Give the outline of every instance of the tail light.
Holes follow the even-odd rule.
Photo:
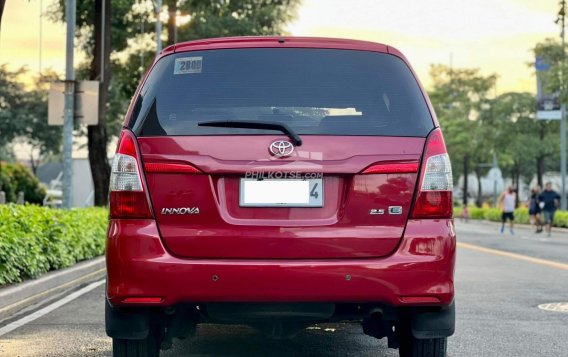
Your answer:
[[[440,129],[438,128],[431,132],[427,139],[424,155],[422,162],[421,175],[418,192],[411,217],[414,218],[451,218],[453,214],[452,192],[453,184],[451,164]]]
[[[110,218],[152,218],[152,215],[147,195],[143,184],[139,153],[134,135],[129,130],[123,130],[120,137],[116,154],[112,164],[109,190],[110,192]]]

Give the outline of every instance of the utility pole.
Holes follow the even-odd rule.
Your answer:
[[[67,24],[66,31],[66,67],[65,90],[64,118],[63,139],[63,181],[62,185],[63,197],[63,208],[71,208],[72,204],[72,155],[73,137],[74,115],[74,97],[75,87],[74,58],[74,38],[75,30],[76,0],[66,0],[66,18]]]
[[[567,162],[566,151],[567,148],[566,143],[566,111],[565,96],[566,92],[565,87],[565,75],[564,70],[566,53],[565,52],[565,28],[566,6],[566,0],[561,0],[560,4],[561,8],[559,13],[559,17],[562,28],[561,30],[562,48],[562,54],[563,52],[562,61],[561,84],[562,86],[561,91],[562,95],[561,97],[562,101],[561,108],[561,123],[560,127],[561,143],[561,153],[560,157],[561,163],[561,210],[567,210],[566,183],[566,160]]]
[[[102,0],[102,5],[101,3],[102,8],[101,13],[101,37],[100,39],[101,43],[100,50],[101,48],[100,63],[100,82],[102,83],[104,82],[105,64],[105,31],[106,11],[105,13],[106,0]]]
[[[162,48],[162,42],[161,38],[162,28],[162,23],[160,17],[160,15],[162,7],[162,0],[156,0],[156,23],[155,27],[156,35],[156,45],[157,43],[156,55],[157,55],[161,52]]]

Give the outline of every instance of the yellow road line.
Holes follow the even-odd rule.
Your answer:
[[[459,242],[457,244],[458,247],[485,253],[506,257],[514,259],[521,260],[537,264],[555,268],[564,270],[568,270],[568,264],[553,261],[544,259],[536,258],[524,255],[513,253],[495,249],[483,247],[467,243]]]

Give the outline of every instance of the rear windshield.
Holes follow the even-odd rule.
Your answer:
[[[198,122],[240,120],[284,123],[301,135],[339,135],[406,136],[425,137],[433,127],[433,122],[424,99],[415,79],[407,66],[401,59],[387,54],[363,51],[322,49],[261,48],[257,49],[235,49],[196,51],[175,54],[162,58],[153,69],[136,100],[130,126],[139,136],[204,135],[275,135],[274,131],[265,130],[198,126]]]

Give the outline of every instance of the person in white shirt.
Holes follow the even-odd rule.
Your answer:
[[[516,204],[516,194],[512,186],[509,186],[507,190],[504,192],[502,194],[499,201],[502,212],[502,226],[500,231],[502,235],[504,233],[506,221],[509,220],[510,222],[510,231],[511,235],[514,235],[514,212]]]

